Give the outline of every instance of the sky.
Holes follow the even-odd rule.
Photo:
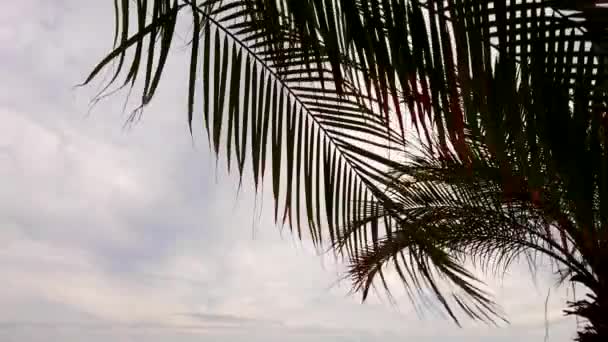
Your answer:
[[[95,87],[75,88],[110,47],[113,30],[112,0],[26,0],[5,2],[0,16],[0,177],[3,181],[0,201],[0,341],[35,342],[53,340],[71,342],[123,341],[178,342],[203,341],[234,342],[277,341],[446,341],[543,341],[548,330],[547,341],[571,341],[577,322],[561,315],[568,289],[554,287],[556,279],[548,270],[532,278],[524,265],[516,265],[501,279],[488,279],[489,286],[511,323],[491,326],[465,321],[461,329],[447,318],[431,313],[417,315],[403,293],[396,291],[394,304],[380,293],[361,305],[359,296],[350,293],[349,282],[342,281],[344,266],[315,251],[308,240],[296,241],[289,232],[273,225],[271,197],[255,194],[251,181],[238,190],[238,179],[216,163],[200,125],[190,137],[186,117],[186,85],[188,52],[183,39],[177,41],[157,97],[136,124],[127,127],[122,96],[111,97],[88,111]]]

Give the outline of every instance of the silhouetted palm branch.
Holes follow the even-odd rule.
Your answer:
[[[379,194],[375,186],[384,181],[386,167],[392,163],[386,156],[390,150],[404,150],[404,138],[393,129],[377,108],[377,101],[361,93],[350,76],[337,81],[328,64],[328,54],[324,44],[311,37],[315,34],[262,2],[250,1],[137,1],[116,1],[117,30],[114,50],[96,66],[84,83],[90,83],[104,68],[115,62],[114,73],[107,85],[115,84],[122,76],[121,86],[133,86],[138,79],[143,79],[141,106],[148,104],[156,92],[173,41],[178,16],[186,10],[191,19],[192,30],[190,76],[188,99],[188,121],[191,128],[196,102],[196,90],[202,88],[202,113],[204,125],[215,153],[225,150],[228,169],[235,167],[242,176],[246,162],[250,163],[256,190],[266,174],[271,177],[275,206],[275,220],[290,224],[301,237],[301,219],[305,220],[313,241],[320,244],[326,238],[333,239],[341,233],[335,229],[361,214],[355,204]],[[357,66],[350,63],[346,55],[339,62],[355,71]],[[134,33],[128,31],[134,16],[138,22]],[[335,84],[341,84],[343,89],[337,90]],[[330,228],[322,232],[321,225]]]
[[[426,147],[407,157],[408,162],[392,171],[393,182],[388,183],[388,203],[366,203],[368,216],[360,221],[351,223],[349,233],[367,229],[357,222],[372,226],[382,221],[393,221],[392,231],[377,237],[353,254],[351,272],[355,288],[366,294],[377,279],[386,287],[381,270],[391,266],[400,277],[412,299],[415,291],[426,287],[434,292],[447,312],[455,319],[452,307],[459,307],[472,318],[487,319],[483,314],[496,313],[490,299],[479,286],[479,282],[465,266],[470,265],[486,272],[504,270],[517,258],[526,257],[535,265],[538,256],[545,256],[559,271],[561,280],[580,283],[592,291],[591,300],[581,300],[570,304],[572,309],[565,312],[587,318],[592,323],[579,334],[580,341],[595,341],[606,336],[606,263],[608,259],[608,236],[605,206],[608,202],[606,172],[608,168],[608,147],[605,132],[577,123],[577,114],[569,113],[566,98],[565,111],[554,111],[556,123],[554,130],[555,136],[543,139],[548,145],[538,144],[537,169],[532,169],[525,161],[518,165],[518,158],[529,158],[512,149],[516,144],[508,145],[507,153],[514,161],[508,164],[495,156],[495,152],[474,135],[467,138],[468,155],[465,161],[454,152],[439,153]],[[563,156],[561,150],[556,150],[558,141],[573,145],[567,149],[572,154]],[[345,234],[336,247],[347,247],[349,234]],[[454,287],[441,290],[439,284],[446,281]]]
[[[492,321],[492,315],[497,313],[488,295],[479,287],[481,283],[466,266],[467,262],[487,272],[505,270],[517,257],[526,257],[534,260],[538,254],[543,254],[560,267],[585,277],[592,277],[593,272],[578,250],[570,231],[564,233],[558,221],[547,215],[547,208],[558,203],[536,202],[526,187],[524,177],[518,186],[507,189],[519,171],[513,170],[506,180],[497,160],[485,149],[476,143],[472,150],[476,152],[466,163],[455,154],[440,155],[427,148],[408,157],[408,162],[392,171],[393,180],[387,190],[389,203],[367,203],[368,215],[362,222],[372,226],[386,220],[392,222],[392,230],[383,236],[377,236],[353,254],[351,272],[355,287],[366,295],[383,268],[392,267],[402,280],[410,297],[415,300],[415,291],[425,288],[435,294],[446,311],[457,321],[453,306],[460,307],[469,317]],[[365,228],[354,222],[338,244],[337,248],[345,248],[352,234]],[[439,289],[446,280],[452,289]],[[546,179],[549,184],[556,179]]]

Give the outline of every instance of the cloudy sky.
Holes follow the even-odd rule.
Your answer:
[[[238,193],[235,178],[216,166],[200,129],[189,137],[185,112],[185,84],[187,56],[183,41],[178,42],[158,96],[136,125],[125,128],[121,97],[113,97],[88,112],[88,102],[95,88],[74,89],[95,63],[110,47],[113,21],[112,0],[25,0],[4,2],[0,17],[0,217],[0,341],[132,341],[136,340],[181,342],[190,341],[248,342],[259,341],[401,341],[411,338],[420,341],[543,341],[548,323],[549,341],[571,341],[577,323],[560,315],[567,291],[553,288],[555,280],[547,271],[533,281],[523,265],[512,269],[504,279],[489,283],[512,324],[493,327],[466,322],[462,329],[438,315],[417,316],[407,300],[397,292],[395,305],[380,297],[361,305],[357,296],[350,295],[348,284],[339,282],[342,267],[316,254],[307,241],[299,242],[272,224],[270,198],[255,195],[247,185]],[[545,317],[545,300],[550,287],[551,291]]]

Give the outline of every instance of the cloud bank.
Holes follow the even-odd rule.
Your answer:
[[[516,268],[493,288],[512,325],[490,327],[468,323],[460,330],[447,319],[431,315],[419,318],[405,298],[396,291],[396,306],[379,297],[361,305],[358,297],[349,295],[348,283],[337,283],[343,267],[317,255],[306,241],[300,243],[271,223],[270,197],[256,196],[247,185],[237,192],[236,179],[217,166],[200,128],[193,138],[189,137],[185,114],[185,68],[188,56],[176,48],[157,98],[137,124],[126,129],[121,96],[101,103],[88,115],[88,102],[94,89],[74,89],[98,59],[111,47],[112,1],[53,1],[31,0],[4,4],[0,19],[0,72],[3,81],[0,96],[0,178],[4,180],[0,200],[0,340],[29,342],[53,340],[68,341],[226,341],[393,341],[412,340],[502,341],[541,340],[545,333],[545,296],[554,279],[549,275],[539,278],[535,287],[524,266]],[[560,315],[566,292],[553,289],[548,306],[549,341],[569,341],[574,334],[575,322]]]

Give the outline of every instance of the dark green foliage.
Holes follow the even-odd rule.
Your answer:
[[[131,86],[142,80],[141,106],[149,103],[158,87],[180,16],[190,21],[191,33],[187,119],[191,130],[199,98],[203,122],[215,154],[224,153],[229,171],[235,164],[240,176],[250,171],[257,190],[266,176],[271,178],[275,220],[291,227],[300,238],[306,228],[317,246],[327,241],[351,260],[354,285],[366,296],[376,277],[386,287],[383,266],[392,266],[415,301],[417,291],[430,290],[444,310],[457,322],[456,307],[474,319],[494,321],[499,313],[477,279],[464,266],[468,260],[485,269],[504,269],[517,257],[545,254],[563,271],[563,279],[580,282],[597,295],[592,304],[574,303],[575,313],[589,319],[597,334],[605,336],[600,320],[584,314],[599,305],[606,314],[608,243],[608,176],[606,95],[608,50],[608,10],[592,1],[528,0],[508,1],[450,0],[442,1],[394,0],[115,0],[116,16],[115,49],[96,66],[84,83],[92,82],[111,61],[116,67],[108,85]],[[135,32],[128,31],[132,19],[137,21]]]

